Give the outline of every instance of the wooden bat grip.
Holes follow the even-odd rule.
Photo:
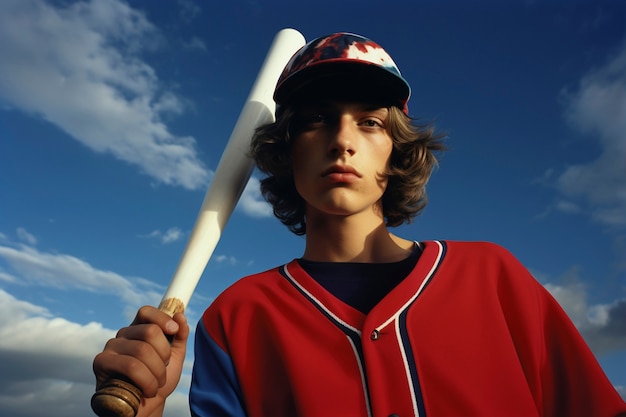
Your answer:
[[[121,379],[111,378],[103,383],[91,399],[91,407],[95,414],[100,417],[135,417],[138,411],[142,398],[142,392],[130,382]],[[161,301],[158,309],[172,316],[178,312],[184,312],[184,305],[181,300],[174,298],[168,298]]]
[[[91,407],[95,414],[100,417],[135,417],[137,413],[142,397],[141,391],[131,383],[120,379],[110,379],[104,383],[96,393],[91,397]]]

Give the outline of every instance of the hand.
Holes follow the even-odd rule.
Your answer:
[[[162,411],[167,397],[173,392],[179,381],[186,352],[186,346],[189,330],[184,314],[178,313],[171,318],[153,306],[141,307],[131,325],[119,330],[115,338],[109,340],[103,351],[94,358],[93,368],[96,379],[96,390],[108,378],[120,378],[130,381],[144,393],[138,416],[159,415]],[[165,335],[174,337],[171,345]]]

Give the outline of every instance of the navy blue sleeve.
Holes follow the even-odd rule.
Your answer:
[[[192,417],[213,417],[246,416],[245,408],[242,397],[240,386],[236,376],[234,367],[231,359],[211,337],[200,319],[196,329],[194,353],[195,357],[189,398]]]

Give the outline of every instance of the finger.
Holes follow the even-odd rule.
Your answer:
[[[142,340],[133,340],[121,338],[112,339],[107,342],[104,352],[110,354],[111,364],[105,367],[107,373],[115,372],[133,380],[140,378],[151,378],[156,381],[157,388],[165,384],[166,378],[166,365],[170,358],[171,350],[169,345],[160,331],[156,326],[150,326],[160,333],[160,341],[156,344],[152,344]],[[152,382],[149,388],[154,388]]]
[[[138,311],[136,316],[131,325],[142,324],[149,324],[147,323],[155,324],[162,328],[166,334],[175,334],[178,330],[178,325],[170,316],[157,308],[152,306],[143,306]]]
[[[105,346],[105,350],[111,350],[119,354],[124,354],[139,357],[137,358],[142,359],[145,354],[147,358],[153,352],[157,355],[161,362],[168,362],[170,354],[170,343],[162,328],[155,324],[137,324],[119,330],[116,338],[109,340]],[[178,330],[178,324],[172,320]]]
[[[160,386],[164,384],[165,378],[156,376],[150,368],[143,362],[134,357],[126,355],[119,355],[103,352],[94,357],[93,367],[96,378],[96,388],[98,389],[103,382],[111,378],[120,378],[132,382],[136,387],[140,389],[145,397],[150,398],[154,397],[157,393]],[[164,365],[160,365],[164,368],[161,374],[165,375]]]

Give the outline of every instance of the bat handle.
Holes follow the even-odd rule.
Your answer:
[[[141,391],[131,383],[120,379],[109,379],[103,383],[98,391],[91,397],[91,407],[95,414],[100,417],[135,417],[141,401],[142,395]]]
[[[126,380],[112,378],[105,381],[91,398],[91,407],[95,414],[100,417],[135,417],[138,411],[142,398],[142,394],[141,390]],[[185,307],[183,302],[176,298],[166,298],[159,304],[159,309],[171,316],[178,312],[183,312]]]

